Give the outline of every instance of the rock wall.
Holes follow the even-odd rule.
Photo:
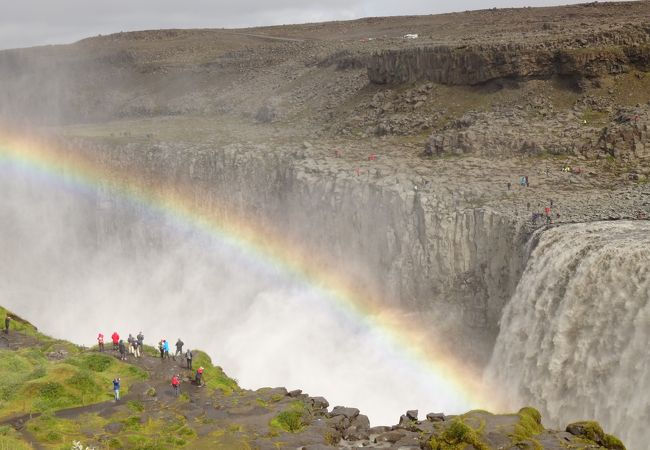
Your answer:
[[[650,45],[648,45],[648,35],[641,35],[636,44],[621,46],[600,46],[580,48],[566,48],[549,45],[530,46],[521,44],[460,46],[453,47],[445,46],[416,47],[382,51],[373,55],[368,61],[368,75],[371,82],[377,84],[401,84],[425,80],[448,85],[478,85],[492,80],[510,78],[522,79],[541,78],[549,78],[555,75],[580,78],[622,73],[627,72],[633,68],[644,71],[650,70]]]
[[[450,194],[417,190],[410,181],[387,177],[376,179],[355,176],[353,171],[336,167],[340,160],[314,159],[305,156],[303,150],[270,151],[264,147],[248,148],[233,145],[222,149],[203,147],[184,148],[179,145],[162,145],[146,148],[136,145],[107,148],[86,143],[82,147],[102,159],[102,165],[133,169],[150,185],[190,186],[193,200],[198,207],[216,209],[217,214],[245,214],[257,223],[270,226],[311,254],[323,256],[323,263],[337,268],[380,296],[388,305],[437,320],[444,317],[449,333],[460,332],[479,337],[472,349],[480,360],[489,354],[503,305],[511,296],[524,264],[523,248],[527,235],[514,219],[491,210],[467,206],[466,202]],[[105,204],[103,210],[111,213],[98,213],[98,242],[104,229],[117,229],[116,216]],[[146,223],[129,223],[129,232],[140,240],[149,233]],[[146,241],[161,242],[160,237],[147,237]],[[124,246],[138,245],[136,239]]]

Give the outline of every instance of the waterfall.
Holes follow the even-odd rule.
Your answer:
[[[500,323],[500,332],[485,376],[509,392],[511,407],[526,405],[538,407],[555,427],[577,420],[597,419],[610,433],[618,434],[631,449],[644,449],[650,441],[650,396],[650,222],[601,222],[563,226],[544,232],[540,237],[513,297],[504,310]]]

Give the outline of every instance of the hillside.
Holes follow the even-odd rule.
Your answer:
[[[525,408],[515,414],[495,415],[485,411],[472,411],[459,416],[431,413],[419,419],[418,411],[407,411],[395,426],[371,426],[368,420],[357,408],[337,406],[331,409],[326,399],[283,388],[264,388],[252,391],[241,388],[212,363],[206,354],[196,351],[193,366],[205,368],[205,387],[192,383],[193,372],[186,369],[184,361],[161,360],[150,346],[141,359],[130,356],[126,362],[118,361],[119,354],[108,347],[105,353],[49,338],[37,332],[31,324],[2,309],[0,314],[14,316],[9,333],[0,335],[0,406],[0,447],[16,449],[71,449],[76,444],[98,449],[109,448],[151,449],[189,448],[260,449],[295,448],[311,449],[359,447],[405,449],[511,448],[580,449],[594,448],[625,449],[617,439],[603,433],[598,424],[591,422],[572,424],[563,432],[544,429],[537,410]],[[111,400],[111,379],[116,376],[122,377],[122,398],[118,401]],[[179,397],[174,395],[170,382],[174,373],[180,373],[183,381]]]

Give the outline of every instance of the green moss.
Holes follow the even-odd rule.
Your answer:
[[[518,413],[519,421],[515,424],[513,433],[509,434],[513,444],[526,444],[531,445],[536,449],[540,449],[543,447],[534,438],[534,436],[538,435],[544,431],[541,421],[541,415],[539,411],[531,407],[524,407]]]
[[[81,359],[83,366],[94,372],[104,372],[113,365],[115,360],[107,355],[103,355],[98,353],[84,355]]]
[[[305,408],[303,402],[297,401],[292,403],[288,409],[281,412],[274,418],[270,422],[270,427],[282,430],[286,432],[295,433],[302,431],[305,427],[307,425],[305,415]]]
[[[139,401],[128,401],[127,404],[128,408],[135,413],[139,413],[144,411],[145,408],[143,403]]]
[[[462,418],[457,418],[444,430],[440,436],[432,436],[428,443],[432,450],[463,450],[468,444],[473,446],[476,450],[489,450],[489,448],[481,439],[479,433],[464,422]]]
[[[14,429],[9,426],[0,426],[0,449],[23,450],[32,450],[32,446],[23,441],[20,435]]]
[[[616,437],[612,435],[606,434],[605,435],[603,440],[603,444],[607,449],[612,450],[626,450],[626,448],[622,442]]]
[[[204,369],[203,379],[207,386],[213,389],[218,389],[227,394],[229,394],[240,390],[240,389],[236,381],[225,374],[221,368],[213,365],[210,357],[204,352],[196,350],[197,351],[193,351],[193,368],[203,367]]]
[[[604,438],[604,432],[602,428],[599,423],[592,421],[584,421],[580,422],[576,422],[569,425],[566,429],[573,428],[578,428],[582,431],[579,435],[589,440],[596,442],[601,442]]]

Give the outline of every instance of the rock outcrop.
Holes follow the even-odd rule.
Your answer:
[[[577,79],[617,74],[636,69],[644,71],[650,70],[650,28],[640,27],[634,31],[626,30],[618,34],[608,33],[607,37],[595,36],[575,42],[548,42],[528,44],[503,44],[409,47],[378,52],[371,57],[368,64],[368,75],[371,82],[377,84],[399,84],[425,80],[448,85],[475,85],[498,79],[520,79],[549,78],[553,76],[565,76]]]

